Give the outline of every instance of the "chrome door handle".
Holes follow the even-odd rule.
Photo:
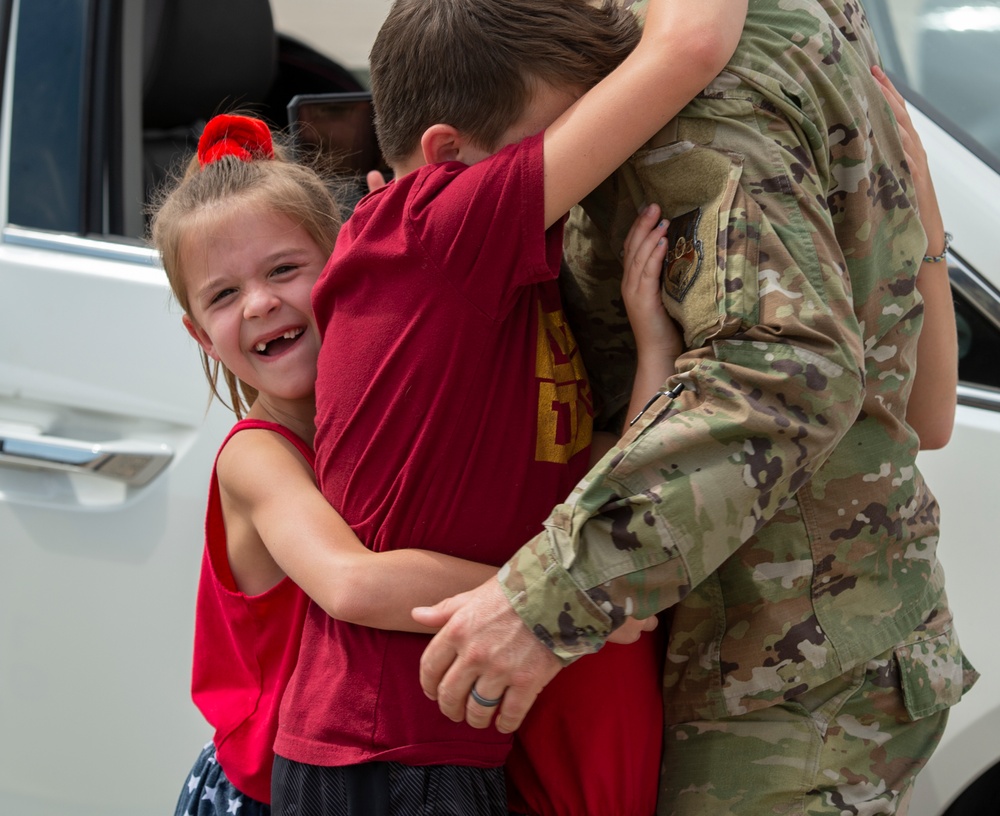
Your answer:
[[[136,487],[146,484],[168,465],[175,453],[168,446],[124,440],[94,443],[41,435],[4,434],[0,435],[0,465],[10,465],[65,472],[97,475],[117,480]]]

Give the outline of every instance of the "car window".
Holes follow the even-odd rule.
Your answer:
[[[12,99],[9,190],[9,221],[15,225],[65,232],[76,232],[80,229],[82,155],[80,147],[84,112],[82,88],[85,22],[88,14],[88,0],[51,0],[47,3],[21,2],[14,58],[15,80]]]
[[[201,129],[213,113],[236,108],[257,112],[280,130],[287,126],[287,104],[296,94],[362,90],[365,73],[360,49],[345,49],[343,33],[335,43],[319,49],[303,36],[320,7],[311,1],[286,30],[287,3],[281,0],[214,0],[209,14],[188,13],[197,2],[140,2],[110,3],[99,0],[20,0],[14,44],[14,77],[10,121],[10,170],[6,177],[10,226],[131,243],[141,242],[146,232],[146,212],[164,184],[192,151]],[[356,25],[376,27],[379,18],[363,15]],[[240,10],[240,25],[233,26],[229,8]],[[350,51],[348,66],[341,63],[340,53]],[[271,6],[285,10],[278,20]]]
[[[944,125],[996,169],[1000,170],[1000,107],[986,101],[1000,99],[1000,73],[996,72],[997,54],[1000,50],[1000,3],[992,0],[865,0],[865,6],[879,42],[886,68],[898,83],[906,84],[911,96],[916,95],[935,120]]]
[[[997,358],[1000,353],[1000,296],[959,261],[952,264],[950,269],[958,332],[959,358],[959,375],[961,383],[993,389],[1000,400],[1000,367],[997,363]]]
[[[324,0],[271,0],[276,29],[304,43],[331,58],[355,75],[363,85],[368,86],[368,54],[377,32],[391,5],[391,0],[367,0],[363,3],[338,2],[322,4]]]

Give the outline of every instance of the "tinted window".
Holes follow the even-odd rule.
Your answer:
[[[2,98],[3,78],[6,67],[10,20],[12,12],[12,4],[11,0],[0,0],[0,96]]]
[[[864,5],[879,43],[885,65],[895,78],[935,109],[935,118],[994,167],[1000,168],[1000,108],[995,103],[1000,97],[1000,74],[997,70],[997,55],[1000,51],[1000,1],[986,0],[864,0]]]
[[[958,334],[959,356],[959,379],[963,384],[1000,390],[1000,366],[997,361],[1000,356],[1000,294],[958,260],[950,266]]]
[[[23,226],[70,232],[79,231],[81,206],[84,39],[89,0],[24,0],[20,3],[18,29],[15,47],[13,109],[9,185],[9,218],[12,223]]]

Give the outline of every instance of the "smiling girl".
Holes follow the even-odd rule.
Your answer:
[[[278,704],[297,659],[307,593],[332,616],[375,627],[427,632],[409,617],[410,608],[474,586],[496,572],[494,568],[420,550],[405,549],[377,555],[365,548],[316,488],[313,468],[314,390],[319,337],[310,304],[310,291],[333,248],[341,220],[339,206],[315,171],[283,159],[266,125],[257,119],[226,115],[211,119],[183,178],[164,197],[152,219],[152,242],[161,254],[171,289],[184,311],[183,324],[200,346],[203,364],[214,394],[220,398],[220,373],[238,421],[221,446],[210,481],[205,544],[197,599],[192,698],[216,732],[191,771],[178,802],[175,814],[238,814],[245,816],[270,813],[270,782]]]

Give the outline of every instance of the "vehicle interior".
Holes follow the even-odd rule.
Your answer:
[[[276,129],[287,125],[287,104],[295,95],[363,90],[359,82],[344,68],[308,46],[275,31],[268,0],[224,0],[210,4],[193,0],[147,0],[144,24],[143,82],[142,93],[144,186],[147,200],[178,156],[189,154],[200,129],[213,114],[231,109],[247,110],[265,118]]]
[[[12,142],[11,190],[31,190],[35,194],[10,197],[10,222],[38,229],[141,240],[145,229],[144,210],[162,181],[193,151],[204,123],[216,113],[239,111],[260,115],[278,130],[287,129],[287,105],[294,95],[365,90],[359,80],[341,65],[300,41],[276,31],[269,0],[157,0],[83,3],[57,0],[44,4],[21,3],[18,32]],[[62,61],[51,59],[51,44],[62,46]],[[84,144],[83,156],[68,147]],[[79,86],[63,78],[80,75]]]

